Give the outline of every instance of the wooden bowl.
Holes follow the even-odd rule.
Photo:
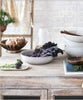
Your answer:
[[[70,57],[66,58],[66,61],[69,63],[74,65],[79,64],[83,64],[83,57]]]
[[[8,40],[2,40],[0,44],[3,48],[9,51],[15,52],[13,51],[18,51],[24,47],[27,43],[27,41],[26,40],[22,42],[21,43],[20,45],[18,44],[14,46],[12,44],[11,46],[7,45],[6,46],[6,41]]]

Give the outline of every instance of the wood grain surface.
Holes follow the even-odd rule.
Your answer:
[[[0,71],[0,89],[2,92],[0,94],[0,98],[2,98],[2,94],[6,95],[5,94],[11,91],[11,95],[15,95],[13,94],[17,93],[12,90],[21,90],[23,92],[19,92],[18,91],[18,95],[22,95],[20,94],[23,93],[24,90],[27,94],[26,90],[27,91],[29,91],[28,95],[29,94],[32,95],[36,95],[36,93],[34,93],[35,90],[42,91],[41,93],[40,91],[38,95],[42,95],[40,100],[44,100],[42,98],[46,98],[45,100],[55,100],[54,97],[57,96],[74,96],[74,95],[78,96],[82,96],[83,94],[83,76],[81,75],[78,76],[74,75],[65,75],[64,72],[64,66],[63,62],[66,57],[65,53],[63,56],[61,55],[57,56],[54,61],[48,64],[42,65],[31,65],[27,63],[24,62],[25,65],[30,67],[31,69],[24,71]],[[0,58],[0,65],[8,63],[8,64],[15,63],[16,61],[16,59],[20,59],[20,55],[19,53],[17,54],[9,54]],[[9,90],[8,92],[6,91]],[[30,92],[31,91],[32,89],[32,92]]]
[[[31,69],[24,71],[14,71],[8,72],[4,71],[0,71],[0,77],[3,76],[8,77],[6,76],[10,77],[12,76],[13,78],[13,76],[20,77],[18,76],[27,77],[43,77],[50,76],[48,77],[53,76],[65,76],[64,71],[64,65],[63,60],[65,59],[65,55],[61,56],[63,55],[59,55],[59,57],[56,57],[55,60],[48,64],[42,65],[31,65],[27,63],[24,62],[24,65],[29,66]],[[0,65],[7,64],[15,63],[17,59],[21,59],[20,54],[10,54],[7,56],[1,57],[0,60]]]
[[[19,90],[13,89],[15,90],[1,90],[2,97],[5,96],[28,96],[26,97],[31,96],[33,97],[36,96],[40,97],[40,100],[47,100],[47,90],[43,89],[45,90]],[[1,98],[0,100],[5,100]]]

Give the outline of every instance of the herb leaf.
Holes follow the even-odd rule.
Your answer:
[[[0,12],[0,25],[7,25],[11,23],[14,23],[15,21],[16,20],[12,17],[6,12],[1,9]]]

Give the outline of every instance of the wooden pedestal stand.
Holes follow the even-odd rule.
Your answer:
[[[34,0],[31,0],[31,20],[32,18],[31,23],[32,23],[31,30],[31,34],[30,35],[26,34],[28,35],[24,35],[12,34],[2,34],[0,31],[0,42],[2,37],[4,37],[2,38],[7,37],[21,37],[30,38],[31,40],[31,47],[30,47],[32,50],[33,46],[33,27],[34,19],[33,21],[34,17]],[[0,57],[1,55],[1,45],[0,47]]]
[[[0,30],[0,42],[2,37],[2,32]],[[0,57],[1,55],[1,44],[0,46]]]

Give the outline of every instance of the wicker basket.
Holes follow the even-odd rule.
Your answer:
[[[66,58],[66,61],[69,63],[74,65],[75,64],[83,64],[83,57],[70,57]]]
[[[2,40],[0,44],[2,47],[9,51],[18,51],[24,47],[27,43],[26,39],[25,42],[23,41],[24,42],[20,44],[22,45],[18,45],[18,43],[15,47],[6,45],[6,41],[8,40]]]

